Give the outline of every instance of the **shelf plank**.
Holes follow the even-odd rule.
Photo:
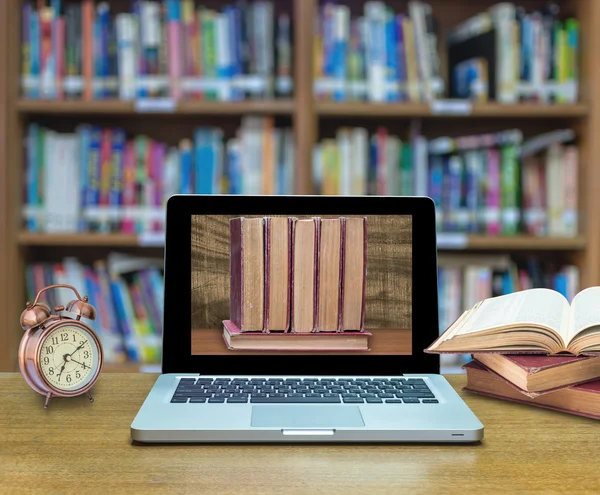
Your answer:
[[[18,241],[20,245],[27,246],[90,246],[125,247],[134,246],[140,246],[140,241],[137,235],[116,233],[106,234],[89,233],[81,234],[50,234],[21,232],[18,236]]]
[[[442,233],[438,235],[438,249],[442,251],[469,250],[478,251],[478,250],[519,251],[576,251],[583,250],[586,246],[585,238],[582,236],[572,237],[537,237],[524,235],[512,236],[499,236],[495,237],[483,235],[471,235]]]
[[[440,233],[438,237],[438,249],[443,250],[491,250],[570,251],[576,251],[584,249],[586,245],[585,239],[582,235],[573,238],[559,237],[508,236],[493,237],[482,235],[468,235],[457,233]],[[165,238],[159,234],[147,237],[130,234],[113,233],[109,234],[86,233],[82,234],[45,234],[21,232],[18,237],[19,244],[23,246],[49,246],[98,247],[162,247]]]
[[[107,363],[103,365],[103,373],[137,373],[141,372],[150,373],[161,373],[161,365],[159,364],[124,363],[120,364],[111,363]]]
[[[484,117],[505,118],[538,118],[542,117],[555,118],[569,118],[584,117],[588,115],[588,106],[582,103],[570,105],[562,104],[552,105],[530,104],[505,105],[493,103],[481,104],[473,104],[470,113],[434,113],[428,103],[384,103],[346,102],[342,103],[330,102],[316,102],[316,110],[319,116],[326,117],[351,116],[356,117],[384,117],[459,118],[480,118]]]
[[[116,100],[81,101],[66,101],[19,100],[16,105],[19,113],[25,115],[31,114],[90,115],[111,115],[115,116],[142,115],[159,115],[163,116],[174,115],[242,115],[251,113],[258,114],[264,114],[291,115],[293,111],[293,100],[289,99],[279,100],[257,100],[233,102],[180,101],[173,112],[142,112],[136,111],[135,102]]]

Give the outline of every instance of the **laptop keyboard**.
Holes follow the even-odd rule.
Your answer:
[[[328,378],[318,379],[273,378],[265,379],[255,378],[251,379],[239,378],[181,378],[172,399],[171,403],[292,403],[306,403],[395,404],[438,404],[438,400],[423,379],[417,378],[332,379]]]

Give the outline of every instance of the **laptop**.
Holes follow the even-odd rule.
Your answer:
[[[376,197],[182,195],[170,197],[167,207],[164,322],[162,372],[131,425],[131,438],[138,442],[476,442],[483,438],[483,425],[439,372],[439,356],[422,352],[438,335],[437,261],[434,204],[430,198]],[[264,310],[262,271],[276,256],[289,267],[290,298],[273,296],[271,304],[289,304],[289,323],[265,333],[259,313]],[[314,288],[328,283],[320,271],[336,274],[339,262],[339,305],[332,304],[315,311],[315,320],[339,311],[344,315],[334,332],[321,332],[318,323],[306,329],[301,323],[311,316],[301,313],[305,301],[315,293],[315,309],[323,297],[336,297],[332,289],[325,294]],[[264,225],[281,216],[289,220],[289,248],[282,252],[272,246],[263,258]],[[245,292],[246,299],[240,304],[240,247],[244,253],[257,252],[242,284],[262,283]],[[323,229],[340,224],[340,239],[334,246],[335,263],[319,262],[320,249],[333,237]],[[224,322],[233,322],[236,335],[244,337],[245,346],[235,346]],[[360,321],[346,324],[346,310],[353,311]],[[246,315],[243,324],[239,320],[240,310]]]

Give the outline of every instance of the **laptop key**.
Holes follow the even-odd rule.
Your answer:
[[[381,393],[377,394],[377,397],[382,398],[393,398],[395,397],[394,394],[388,393]]]
[[[401,404],[402,402],[402,400],[400,399],[388,399],[384,401],[386,402],[384,403]]]
[[[363,399],[358,397],[359,398],[344,398],[343,401],[345,403],[364,403],[364,401]]]
[[[205,398],[191,398],[189,403],[205,403],[207,399]]]
[[[217,398],[213,397],[208,399],[208,403],[223,403],[225,402],[225,398]]]
[[[367,397],[366,400],[367,403],[383,403],[382,399],[374,397]]]
[[[439,400],[435,399],[424,399],[420,402],[425,403],[435,404],[439,403]]]
[[[247,403],[249,399],[245,398],[229,398],[228,400],[227,398],[227,403]]]
[[[321,394],[317,393],[307,393],[309,394],[305,394],[305,397],[315,398],[316,397],[321,397]]]
[[[262,398],[267,397],[267,394],[265,393],[252,393],[251,396],[253,398]]]
[[[251,398],[250,402],[253,403],[340,403],[339,397],[288,397],[274,398],[269,397],[265,398]]]
[[[174,397],[171,399],[171,403],[187,403],[188,399],[187,397]]]
[[[185,382],[185,383],[194,382],[195,384],[196,380],[195,378],[181,378],[180,381],[180,383]]]
[[[404,398],[404,403],[409,404],[416,404],[420,403],[419,399],[415,398]]]
[[[304,395],[305,394],[299,393],[288,393],[287,397],[303,397]]]
[[[343,397],[341,398],[357,398],[359,397],[355,394],[352,394],[344,393],[340,395]]]

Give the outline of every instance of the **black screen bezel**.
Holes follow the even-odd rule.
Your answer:
[[[165,296],[162,373],[177,373],[272,375],[354,375],[358,374],[381,375],[396,375],[404,373],[439,373],[439,356],[422,352],[438,335],[437,258],[434,203],[430,198],[422,197],[275,196],[177,195],[168,200],[165,258]],[[412,261],[413,286],[412,315],[412,355],[309,355],[256,356],[252,355],[191,355],[191,220],[193,215],[268,215],[272,214],[298,216],[341,215],[412,215],[413,256]]]

